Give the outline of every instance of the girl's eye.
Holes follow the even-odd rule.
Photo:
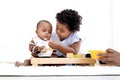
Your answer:
[[[64,31],[62,30],[59,31],[62,33],[64,33]]]

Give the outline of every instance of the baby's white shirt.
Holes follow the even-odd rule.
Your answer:
[[[48,46],[49,40],[45,41],[41,39],[37,36],[33,38],[33,40],[36,46],[45,46],[45,48],[49,49],[51,47]],[[38,55],[39,57],[46,56],[51,56],[52,55],[52,51],[54,50],[49,50],[51,51],[47,51],[47,53],[42,53],[41,51]]]

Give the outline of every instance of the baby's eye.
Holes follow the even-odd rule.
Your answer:
[[[53,32],[49,31],[50,34]]]
[[[44,32],[46,32],[46,30],[41,30]]]

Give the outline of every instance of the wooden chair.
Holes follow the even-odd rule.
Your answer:
[[[74,57],[73,53],[67,53],[67,57],[65,58],[38,58],[32,57],[31,60],[31,64],[34,66],[38,66],[38,64],[84,64],[82,65],[86,64],[92,66],[94,66],[96,62],[96,60],[89,58],[85,58],[85,54],[79,54],[77,58],[74,58]]]

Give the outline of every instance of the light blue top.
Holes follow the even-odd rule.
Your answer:
[[[60,41],[58,37],[56,36],[58,35],[53,34],[52,39],[62,44],[63,45],[68,47],[74,43],[80,41],[81,38],[78,36],[77,32],[73,33],[69,36],[69,37],[62,41]],[[63,56],[65,57],[67,56],[62,53],[58,51],[55,53],[59,56]]]

